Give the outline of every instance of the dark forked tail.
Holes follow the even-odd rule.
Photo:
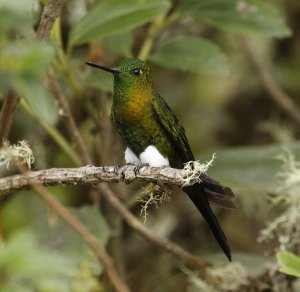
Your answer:
[[[183,191],[187,193],[190,198],[198,209],[208,224],[217,241],[225,254],[231,262],[231,252],[225,235],[217,219],[209,205],[207,197],[205,193],[205,190],[201,184],[196,184],[185,188],[184,186]]]

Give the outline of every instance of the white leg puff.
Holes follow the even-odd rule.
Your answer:
[[[139,159],[133,152],[129,147],[127,147],[124,154],[125,154],[125,159],[126,163],[128,163],[136,165],[141,164],[141,161]]]
[[[144,152],[143,152],[139,155],[141,163],[146,163],[153,167],[156,167],[169,166],[169,160],[162,155],[157,149],[155,146],[151,145],[147,147]]]

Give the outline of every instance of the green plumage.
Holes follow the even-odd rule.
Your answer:
[[[122,110],[119,110],[120,107],[114,105],[112,109],[112,118],[120,134],[130,149],[138,156],[150,145],[155,145],[155,146],[163,156],[168,158],[171,166],[175,168],[183,168],[183,162],[194,160],[188,144],[185,138],[184,131],[179,123],[175,123],[177,120],[173,113],[169,110],[167,105],[161,97],[157,95],[152,95],[150,104],[144,109],[138,113],[138,117],[135,117],[134,122],[130,123],[132,116],[126,119],[122,114]],[[182,150],[178,156],[178,149]]]
[[[121,136],[127,145],[138,158],[149,145],[154,145],[161,155],[169,160],[170,166],[176,168],[182,168],[185,162],[194,160],[194,158],[183,127],[162,97],[154,93],[150,71],[147,65],[143,61],[136,59],[124,59],[114,68],[110,68],[90,63],[87,64],[113,73],[114,77],[114,87],[112,113],[112,118]],[[209,201],[225,207],[234,208],[233,198],[233,194],[230,188],[224,187],[217,182],[206,175],[202,173],[201,177],[202,183],[183,188],[193,202],[206,220],[221,247],[229,259],[231,259],[230,250],[225,236],[220,226],[209,205]]]
[[[186,138],[184,129],[164,100],[157,94],[153,93],[152,82],[149,69],[144,62],[136,59],[126,59],[116,66],[121,72],[114,76],[114,90],[112,112],[112,118],[120,134],[131,150],[138,155],[145,150],[148,145],[155,145],[156,147],[163,156],[168,158],[171,166],[177,168],[183,168],[183,163],[194,159],[189,145]],[[137,77],[129,73],[135,69],[140,69],[143,73]]]

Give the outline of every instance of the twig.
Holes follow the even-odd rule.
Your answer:
[[[7,96],[5,98],[2,105],[0,113],[0,147],[1,147],[3,143],[8,137],[11,127],[16,109],[19,102],[19,97],[16,93],[12,92],[9,92]],[[3,232],[2,227],[2,223],[1,225],[2,219],[2,209],[0,205],[0,239],[1,241]]]
[[[139,171],[135,171],[136,167],[132,165],[125,165],[121,167],[111,166],[100,167],[88,166],[77,168],[55,168],[29,172],[25,175],[16,175],[4,178],[0,178],[0,196],[2,194],[29,187],[33,183],[41,184],[45,186],[50,186],[63,184],[64,185],[70,185],[85,184],[93,186],[102,182],[120,182],[122,181],[128,183],[136,181],[152,182],[156,183],[169,184],[181,186],[183,185],[182,177],[188,176],[189,172],[182,169],[174,169],[169,167],[163,168],[144,166]]]
[[[294,102],[293,98],[288,95],[279,85],[268,72],[260,61],[255,54],[249,42],[246,38],[241,38],[241,44],[247,56],[252,64],[258,75],[264,87],[269,94],[271,99],[286,112],[289,116],[293,118],[300,128],[300,109],[298,105]]]
[[[29,185],[33,187],[44,201],[52,208],[54,212],[60,216],[71,228],[79,234],[86,244],[87,243],[89,245],[103,265],[112,283],[118,292],[129,292],[130,290],[120,277],[115,267],[112,259],[107,253],[102,245],[90,232],[78,219],[74,216],[56,199],[52,193],[43,186],[30,178],[30,172],[25,171],[25,167],[18,165],[15,166],[21,171],[23,177],[28,181]]]
[[[62,8],[63,0],[49,0],[48,5],[44,8],[41,19],[40,23],[37,30],[36,37],[38,41],[46,40],[48,39],[52,27],[55,20],[60,14],[61,8]],[[0,145],[2,145],[3,140],[6,139],[9,133],[13,119],[17,104],[19,103],[20,98],[15,92],[10,92],[5,99],[2,106],[0,114]]]
[[[73,116],[67,99],[57,79],[53,74],[51,68],[48,72],[48,85],[49,89],[54,95],[57,101],[60,108],[60,114],[64,119],[69,135],[72,139],[76,146],[76,148],[80,155],[82,162],[87,165],[92,165],[92,159],[84,143],[76,124]],[[110,265],[106,265],[106,271],[110,279],[117,289],[114,278],[118,280],[118,281],[123,287],[127,287],[123,281],[121,277],[114,266],[112,258],[110,261]],[[106,256],[110,258],[106,251],[104,249],[103,253],[108,255]],[[129,291],[128,287],[125,291]]]
[[[66,96],[65,96],[57,79],[53,74],[51,68],[48,72],[48,85],[49,89],[54,95],[59,105],[60,111],[60,115],[64,118],[67,129],[71,137],[74,142],[84,164],[89,165],[93,164],[90,156],[87,150],[77,127],[69,106]]]
[[[1,146],[4,140],[8,137],[16,108],[18,103],[20,99],[18,95],[17,94],[13,92],[9,92],[4,101],[1,108],[0,115],[0,146]]]
[[[113,261],[99,241],[95,238],[81,222],[75,217],[58,201],[54,197],[48,190],[40,185],[33,187],[38,191],[40,195],[55,212],[63,218],[66,223],[81,236],[84,241],[88,244],[95,253],[104,267],[112,283],[117,291],[124,292],[130,291],[127,286],[120,277],[117,271]]]
[[[55,21],[59,16],[62,8],[63,2],[63,0],[49,0],[47,5],[45,7],[42,14],[40,23],[37,30],[36,35],[37,40],[41,41],[45,41],[49,38],[50,32]]]
[[[147,60],[155,44],[155,42],[159,34],[160,33],[168,27],[174,22],[178,19],[178,15],[179,14],[175,13],[169,11],[164,14],[157,17],[150,25],[147,32],[146,37],[138,53],[138,58],[143,60]]]
[[[66,98],[57,79],[53,74],[52,70],[49,68],[48,75],[48,85],[49,89],[54,95],[59,104],[61,115],[66,121],[66,124],[70,135],[75,143],[78,150],[82,157],[83,162],[86,164],[92,164],[92,161],[81,137],[79,131],[77,127]],[[44,8],[39,26],[36,33],[37,39],[43,41],[48,39],[52,27],[57,17],[59,17],[63,4],[63,0],[49,0],[48,5]]]
[[[182,260],[186,264],[191,267],[195,268],[199,270],[203,277],[206,277],[206,270],[207,264],[198,257],[187,251],[175,243],[154,233],[153,231],[149,229],[129,211],[126,207],[113,193],[107,184],[102,184],[98,187],[102,192],[103,197],[107,200],[114,209],[118,212],[131,228],[147,240],[151,242],[158,247],[167,251],[173,254]]]
[[[55,207],[55,211],[59,213],[64,220],[75,230],[83,236],[85,233],[85,238],[89,243],[101,260],[110,279],[117,291],[125,292],[130,291],[126,284],[122,280],[115,267],[112,258],[107,253],[103,247],[100,248],[100,245],[95,241],[93,237],[86,237],[85,228],[75,217],[76,221],[70,221],[71,216],[67,216],[63,211],[64,207],[58,202],[51,207]],[[78,149],[82,156],[82,157],[86,164],[93,164],[84,145],[72,115],[66,99],[57,80],[54,76],[51,69],[48,71],[48,79],[49,85],[57,99],[61,108],[63,111],[64,115],[67,115],[68,124],[69,131],[72,135]],[[60,14],[64,0],[49,0],[48,5],[45,7],[42,15],[40,24],[37,30],[37,39],[41,41],[49,38],[51,29],[56,19]],[[46,192],[40,192],[41,196],[50,204],[56,201],[50,193],[45,189]],[[40,187],[44,189],[41,185]]]
[[[60,14],[61,8],[62,8],[63,0],[49,0],[48,5],[44,8],[39,26],[38,27],[36,35],[37,40],[44,41],[48,39],[52,27],[55,20]],[[6,139],[9,133],[16,107],[20,99],[20,98],[16,93],[10,92],[5,99],[2,106],[0,114],[0,146],[5,138]]]
[[[151,24],[148,30],[146,38],[143,44],[142,45],[140,50],[138,54],[138,58],[144,60],[146,60],[151,51],[152,48],[156,37],[157,37],[158,32],[162,29],[166,16],[165,14],[158,16]]]
[[[87,165],[88,164],[92,164],[92,162],[89,158],[89,155],[86,153],[84,145],[74,120],[72,117],[66,98],[60,86],[58,81],[54,75],[51,69],[49,69],[48,74],[48,85],[49,89],[54,95],[59,103],[61,116],[70,121],[66,123],[69,128],[69,133],[71,133],[78,149],[80,153],[83,157]],[[63,4],[63,0],[49,0],[48,5],[44,8],[39,26],[37,30],[36,36],[38,40],[43,41],[48,39],[53,25],[57,17],[59,17]]]
[[[99,123],[100,121],[101,126],[99,130],[101,137],[101,150],[99,154],[99,160],[101,164],[105,164],[110,163],[112,143],[112,125],[110,116],[107,111],[108,98],[108,94],[103,92],[100,96],[100,103],[99,105],[102,110],[101,111],[101,117]]]

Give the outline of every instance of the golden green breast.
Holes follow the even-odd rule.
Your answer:
[[[151,94],[150,96],[146,94],[136,90],[133,90],[131,93],[130,98],[127,99],[126,102],[120,103],[114,105],[114,110],[120,119],[120,122],[124,123],[128,123],[130,124],[139,122],[146,115],[151,111]]]

